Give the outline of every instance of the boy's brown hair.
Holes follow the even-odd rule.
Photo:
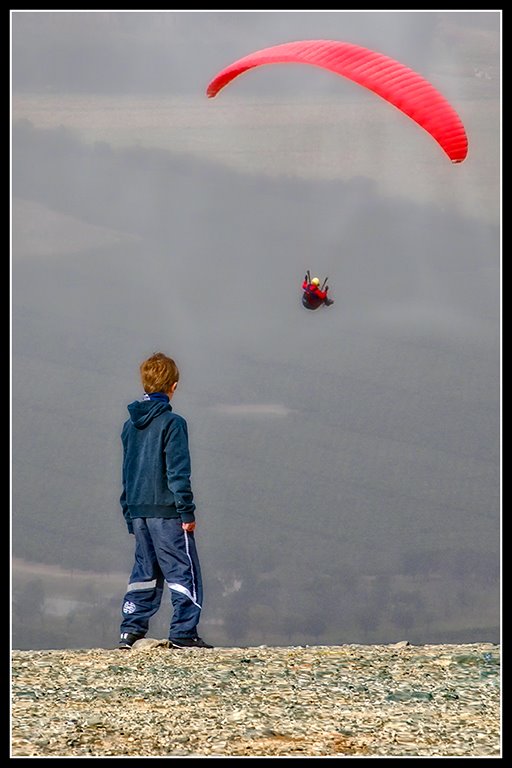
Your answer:
[[[140,372],[143,388],[145,393],[150,394],[158,392],[168,393],[174,383],[177,383],[179,379],[179,370],[174,360],[163,353],[155,353],[140,365]]]

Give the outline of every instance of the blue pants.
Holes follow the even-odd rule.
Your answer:
[[[122,606],[122,621],[119,630],[145,636],[148,630],[150,620],[160,607],[165,581],[169,590],[173,611],[168,638],[196,637],[202,605],[203,593],[200,566],[193,533],[182,530],[180,519],[152,518],[136,518],[132,520],[135,539],[135,560]]]

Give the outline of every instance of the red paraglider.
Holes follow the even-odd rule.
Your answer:
[[[234,62],[219,72],[209,83],[206,93],[209,98],[213,98],[232,80],[248,70],[261,65],[285,63],[309,64],[323,68],[345,77],[372,91],[400,110],[417,123],[435,139],[453,163],[461,163],[467,156],[468,142],[463,123],[455,110],[434,86],[414,71],[388,56],[351,43],[328,40],[304,40],[277,45],[254,52]]]

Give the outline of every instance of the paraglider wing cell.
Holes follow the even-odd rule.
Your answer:
[[[213,98],[229,83],[244,72],[261,65],[291,63],[307,64],[320,67],[347,78],[372,91],[400,110],[417,123],[435,139],[453,163],[461,163],[467,156],[468,142],[463,123],[455,110],[442,94],[429,82],[417,73],[399,62],[383,54],[352,43],[328,40],[304,40],[277,45],[254,52],[234,62],[219,72],[209,83],[206,93],[209,98]]]

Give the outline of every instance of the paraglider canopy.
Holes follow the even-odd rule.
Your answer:
[[[213,98],[232,80],[248,70],[261,65],[295,63],[318,66],[345,77],[374,92],[400,110],[417,123],[435,139],[453,163],[460,163],[467,157],[468,141],[463,124],[456,111],[434,86],[418,74],[399,62],[383,54],[351,43],[328,40],[304,40],[277,45],[254,52],[234,62],[220,71],[209,83],[206,93],[209,98]]]

